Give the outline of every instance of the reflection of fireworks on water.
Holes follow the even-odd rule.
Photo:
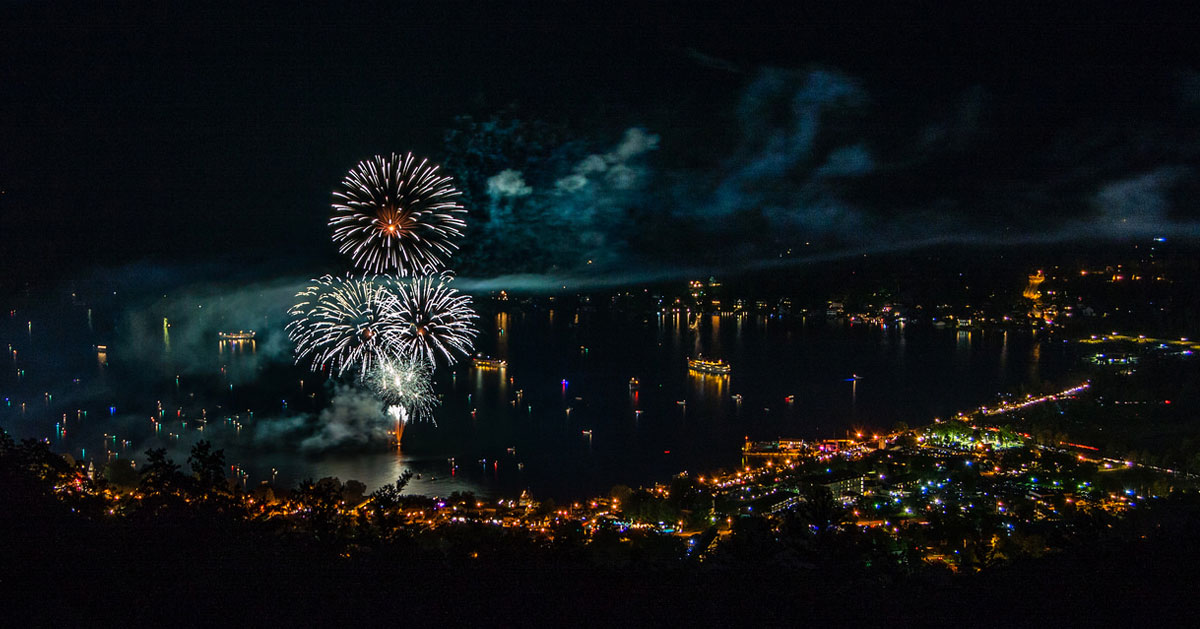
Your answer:
[[[326,275],[298,294],[300,301],[288,311],[292,319],[287,326],[288,335],[294,345],[298,363],[302,359],[310,360],[314,372],[328,366],[332,372],[340,375],[357,365],[361,374],[368,373],[379,361],[399,354],[400,322],[395,316],[397,298],[385,285],[373,279],[339,278]]]
[[[365,382],[385,403],[389,404],[388,413],[399,422],[432,420],[432,412],[439,402],[433,391],[432,382],[432,366],[423,359],[401,359],[382,360],[365,376]]]
[[[395,424],[394,435],[396,447],[400,447],[402,441],[404,431],[409,421],[409,415],[406,409],[400,405],[392,405],[387,408],[387,416],[391,417]]]
[[[379,156],[360,162],[342,181],[342,190],[334,193],[333,214],[329,222],[340,253],[349,255],[356,267],[377,273],[395,272],[401,275],[417,275],[436,272],[452,254],[465,226],[465,209],[454,200],[461,194],[453,186],[450,177],[439,176],[438,167],[423,160],[417,161],[410,153],[402,157],[394,154],[389,158]]]
[[[471,307],[471,298],[448,286],[444,277],[421,277],[398,283],[395,305],[397,318],[403,323],[399,333],[399,343],[405,356],[420,358],[433,364],[440,355],[450,364],[454,364],[459,356],[469,356],[473,349],[473,339],[476,333],[471,321],[477,317]]]

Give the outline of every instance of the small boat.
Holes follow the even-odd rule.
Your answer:
[[[629,381],[629,390],[637,390],[639,387],[639,380],[635,377],[631,377]]]
[[[589,437],[592,437],[592,430],[588,429],[587,430],[583,430],[582,429],[581,434]]]
[[[740,394],[735,394],[731,397],[736,403],[740,404],[743,400],[743,396]]]

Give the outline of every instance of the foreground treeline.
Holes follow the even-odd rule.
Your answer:
[[[263,551],[346,558],[382,555],[415,559],[456,560],[548,559],[588,562],[677,562],[687,555],[682,539],[649,531],[631,530],[609,544],[605,535],[589,536],[580,521],[554,511],[553,503],[531,507],[485,505],[469,493],[455,493],[443,500],[403,493],[409,473],[367,495],[362,483],[331,478],[303,481],[290,490],[266,489],[245,492],[239,483],[226,477],[223,452],[202,441],[193,446],[185,469],[166,457],[164,450],[150,450],[136,473],[125,463],[89,473],[86,467],[51,451],[46,442],[31,440],[18,443],[0,432],[0,489],[5,506],[0,515],[6,534],[2,543],[32,558],[82,533],[137,537],[140,546],[160,539],[178,553],[210,553],[214,542]]]
[[[979,535],[973,551],[987,571],[954,573],[919,560],[920,545],[910,539],[848,525],[846,511],[816,489],[794,513],[780,519],[740,518],[701,561],[686,538],[647,531],[592,528],[547,506],[521,509],[522,526],[494,524],[511,517],[462,494],[441,500],[403,494],[405,478],[365,496],[361,485],[328,479],[303,483],[281,497],[247,493],[226,478],[222,453],[201,442],[182,467],[153,450],[138,471],[135,485],[122,490],[36,441],[17,442],[0,434],[0,574],[15,609],[45,622],[135,618],[174,623],[188,609],[188,624],[247,619],[254,622],[340,620],[420,613],[423,618],[477,624],[497,619],[548,624],[743,622],[790,624],[788,613],[841,624],[869,618],[894,624],[956,623],[966,608],[1001,607],[1011,616],[1028,613],[1161,614],[1190,581],[1178,578],[1199,557],[1200,503],[1193,495],[1173,494],[1122,520],[1090,525],[1073,548],[1038,560]],[[1082,591],[1104,598],[1096,606],[1080,604]],[[678,503],[694,505],[695,496],[680,490]],[[435,519],[428,517],[435,510],[456,515]]]
[[[369,494],[361,483],[330,478],[303,481],[286,492],[265,487],[248,492],[227,476],[223,452],[202,441],[193,446],[184,469],[161,450],[147,450],[145,463],[135,472],[126,462],[95,471],[53,452],[44,441],[17,442],[0,432],[0,487],[5,507],[0,513],[9,546],[32,556],[81,534],[136,537],[141,545],[160,539],[175,552],[211,553],[213,542],[263,551],[356,559],[375,556],[429,560],[544,560],[603,566],[654,565],[701,565],[703,569],[744,565],[826,569],[890,578],[949,569],[980,570],[1066,550],[1158,536],[1176,539],[1200,532],[1200,500],[1194,492],[1175,491],[1117,516],[1059,499],[1049,519],[1035,517],[1034,505],[1009,501],[1009,514],[1024,515],[1029,524],[1008,531],[996,509],[947,509],[944,501],[919,524],[887,501],[878,501],[870,516],[896,525],[856,526],[862,513],[836,500],[824,486],[810,486],[793,509],[769,517],[723,517],[722,531],[704,524],[715,514],[736,512],[735,505],[724,505],[684,475],[657,491],[613,488],[614,517],[602,519],[555,506],[552,501],[519,505],[514,502],[484,503],[468,492],[439,498],[404,493],[409,473]],[[691,524],[692,537],[669,534],[635,523],[665,521]],[[974,467],[944,473],[957,485],[976,487],[980,479]],[[928,561],[931,552],[944,552],[951,561]]]

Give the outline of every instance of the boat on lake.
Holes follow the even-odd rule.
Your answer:
[[[693,371],[704,373],[719,374],[727,374],[731,373],[732,366],[720,359],[714,360],[699,357],[694,359],[688,358],[688,368]]]
[[[507,367],[507,361],[502,359],[488,357],[482,355],[478,355],[473,358],[473,363],[476,368],[485,369],[499,369]]]

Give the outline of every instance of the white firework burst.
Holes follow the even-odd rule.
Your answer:
[[[441,358],[448,364],[454,364],[460,356],[469,356],[473,350],[473,340],[477,332],[472,322],[478,317],[471,308],[471,298],[448,286],[448,279],[445,275],[421,277],[398,281],[396,290],[395,315],[400,322],[398,342],[405,357],[420,358],[434,364]]]
[[[395,273],[402,276],[431,274],[441,269],[457,247],[456,241],[463,235],[466,211],[456,200],[461,194],[453,185],[451,177],[438,175],[438,166],[416,158],[410,153],[402,157],[394,154],[389,157],[377,156],[359,163],[343,180],[341,190],[334,193],[333,213],[329,221],[333,239],[341,253],[349,256],[355,266],[372,273]]]
[[[365,382],[389,407],[389,413],[399,421],[413,421],[432,420],[433,410],[439,403],[432,386],[432,365],[423,359],[396,358],[381,361],[363,377]]]
[[[342,375],[356,366],[360,375],[365,374],[381,361],[398,356],[402,348],[400,342],[403,322],[396,317],[397,296],[385,283],[372,278],[338,278],[327,274],[298,294],[300,301],[288,311],[292,319],[287,325],[287,332],[294,345],[297,361],[309,360],[315,372],[327,367],[335,374]]]

